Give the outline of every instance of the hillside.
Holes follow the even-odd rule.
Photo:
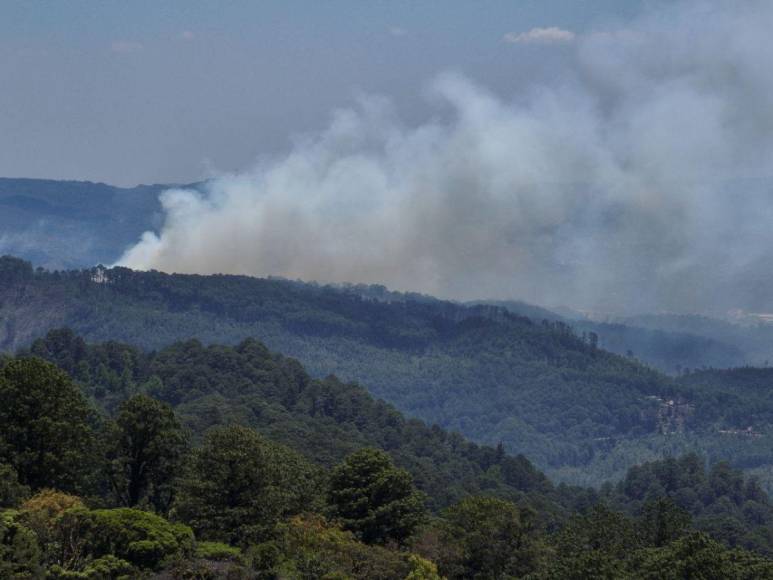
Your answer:
[[[256,578],[449,579],[526,577],[543,579],[588,577],[631,578],[773,578],[771,559],[773,506],[755,481],[722,463],[708,467],[695,455],[633,467],[618,486],[605,485],[601,494],[552,486],[523,459],[466,443],[460,438],[403,418],[353,385],[311,379],[297,362],[272,353],[254,339],[232,348],[187,341],[150,355],[114,342],[90,346],[67,330],[54,331],[17,357],[0,356],[0,574],[4,578]],[[345,446],[369,444],[335,460]],[[40,357],[56,361],[65,372]]]
[[[773,359],[773,325],[756,315],[741,315],[735,320],[725,320],[706,316],[685,314],[655,314],[630,317],[623,317],[618,321],[622,324],[671,333],[689,334],[700,337],[725,345],[743,354],[743,359],[732,364],[725,365],[720,362],[708,362],[704,365],[694,365],[690,368],[734,366],[750,365],[757,366],[764,366]]]
[[[664,451],[678,453],[686,450],[711,451],[711,460],[734,458],[737,444],[721,438],[716,445],[707,443],[718,433],[716,414],[732,425],[734,408],[700,405],[701,393],[681,385],[630,358],[618,356],[599,348],[590,335],[578,338],[564,322],[538,323],[491,306],[468,307],[431,299],[407,300],[363,298],[361,291],[280,280],[229,276],[197,276],[134,272],[121,268],[51,273],[35,270],[27,263],[7,257],[0,262],[0,348],[13,352],[55,327],[67,326],[90,341],[120,340],[152,351],[194,336],[204,343],[234,344],[253,336],[274,350],[299,359],[314,377],[334,374],[344,381],[356,381],[406,414],[460,433],[479,443],[495,446],[501,441],[509,453],[521,453],[562,481],[591,484],[622,475],[630,465],[659,457]],[[773,454],[765,454],[760,460],[772,464]],[[767,446],[767,430],[761,440]]]
[[[759,345],[752,345],[750,341],[736,340],[727,333],[715,330],[739,329],[730,324],[717,322],[717,326],[699,325],[657,324],[661,317],[633,317],[611,322],[595,321],[569,314],[565,315],[519,301],[478,301],[471,304],[486,304],[500,306],[517,315],[524,316],[537,320],[561,321],[569,325],[580,335],[593,333],[597,335],[599,347],[622,356],[633,357],[668,374],[677,375],[688,369],[697,369],[709,367],[722,368],[744,365],[759,349]]]
[[[233,347],[204,345],[194,340],[174,344],[157,352],[146,354],[130,346],[113,342],[89,345],[68,330],[57,330],[33,343],[28,353],[53,362],[77,380],[97,406],[111,414],[126,397],[142,392],[171,405],[183,423],[197,439],[212,426],[227,424],[241,424],[255,429],[270,439],[292,447],[313,461],[328,467],[340,462],[346,455],[362,447],[377,447],[388,451],[398,464],[411,472],[419,488],[426,492],[435,508],[447,506],[464,496],[485,491],[513,500],[531,497],[536,505],[553,502],[553,511],[557,509],[558,496],[550,482],[523,457],[506,457],[501,450],[473,445],[457,434],[429,427],[417,420],[406,420],[390,405],[375,400],[361,387],[334,378],[312,379],[297,361],[272,353],[256,340],[248,339]]]
[[[132,188],[121,188],[101,183],[31,179],[0,178],[0,254],[8,253],[20,256],[46,268],[57,269],[88,267],[101,263],[113,263],[118,259],[126,247],[136,242],[144,231],[160,225],[161,213],[159,195],[169,185],[143,185]]]
[[[755,438],[732,437],[722,432],[746,429],[745,401],[733,393],[733,385],[718,392],[671,379],[630,358],[605,352],[592,332],[578,337],[565,322],[537,322],[492,306],[466,306],[419,296],[404,297],[377,287],[328,287],[284,280],[228,276],[194,276],[132,271],[122,268],[59,272],[35,271],[29,263],[6,257],[0,265],[0,348],[13,352],[55,327],[68,326],[90,341],[117,340],[151,350],[194,337],[205,343],[235,344],[254,336],[272,349],[298,359],[315,378],[334,374],[344,381],[355,381],[402,412],[459,433],[479,443],[494,446],[501,442],[509,453],[522,454],[559,481],[591,486],[622,475],[633,464],[656,459],[664,453],[703,452],[713,461],[731,459],[735,466],[758,469],[768,487],[772,478],[766,471],[773,462],[773,439],[767,423],[759,425]]]
[[[34,272],[29,265],[6,258],[0,291],[2,298],[0,346],[11,351],[44,334],[50,327],[69,326],[89,340],[120,340],[149,349],[159,348],[181,339],[196,337],[205,342],[234,343],[253,335],[273,349],[297,358],[317,377],[333,373],[343,379],[357,381],[404,412],[466,435],[477,441],[495,445],[501,440],[509,451],[528,455],[545,467],[586,464],[611,436],[638,436],[655,430],[657,405],[646,397],[665,393],[671,387],[665,378],[635,363],[600,350],[574,336],[567,326],[538,324],[491,307],[467,308],[444,302],[388,302],[369,300],[341,290],[285,281],[228,276],[188,276],[133,272],[126,269],[56,273]]]

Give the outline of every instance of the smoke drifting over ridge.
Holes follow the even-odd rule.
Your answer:
[[[248,173],[219,176],[208,183],[205,192],[172,189],[161,196],[167,219],[159,235],[149,232],[119,262],[133,268],[181,272],[274,275],[330,282],[369,282],[459,299],[497,297],[605,310],[700,310],[773,308],[773,69],[768,62],[773,52],[773,3],[760,1],[682,3],[613,32],[576,36],[565,66],[551,83],[527,86],[506,100],[459,75],[446,74],[436,78],[429,93],[439,113],[421,126],[405,126],[386,99],[364,98],[354,108],[336,112],[326,131],[298,142],[287,156],[262,161]]]

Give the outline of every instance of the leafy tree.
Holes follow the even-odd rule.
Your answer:
[[[633,522],[623,514],[612,510],[601,504],[591,509],[586,515],[573,515],[555,539],[556,557],[552,560],[546,577],[570,580],[582,580],[599,579],[614,580],[624,577],[625,561],[640,545]]]
[[[130,508],[113,509],[87,510],[71,510],[63,514],[62,528],[73,530],[74,543],[82,542],[87,559],[109,556],[114,556],[142,569],[156,569],[178,557],[190,556],[194,549],[194,537],[190,528],[182,524],[171,523],[158,515]]]
[[[94,437],[92,427],[93,413],[77,387],[66,374],[51,364],[36,358],[12,359],[0,371],[0,460],[12,466],[17,471],[20,483],[35,489],[54,487],[68,491],[82,490],[93,477],[92,463],[96,457]]]
[[[136,395],[122,404],[115,422],[109,429],[108,468],[109,480],[119,502],[124,506],[133,507],[145,499],[158,510],[163,512],[168,510],[172,500],[174,479],[179,470],[186,447],[186,437],[171,407],[144,395]]]
[[[388,580],[407,577],[430,580],[440,580],[432,574],[432,564],[425,561],[412,562],[410,555],[375,545],[367,545],[357,541],[353,534],[329,523],[317,515],[293,516],[289,521],[279,524],[271,541],[253,547],[247,552],[253,568],[260,578],[319,578],[363,580]]]
[[[18,476],[15,470],[12,466],[0,463],[0,509],[11,507],[15,507],[29,495],[29,488],[20,484],[18,480]]]
[[[287,448],[268,441],[250,429],[238,426],[214,427],[207,434],[201,447],[194,451],[186,476],[181,480],[177,508],[178,516],[194,528],[200,538],[210,540],[222,540],[235,544],[248,544],[268,537],[274,526],[281,518],[313,508],[318,485],[317,471],[301,457]]]
[[[409,557],[409,562],[413,568],[405,578],[405,580],[442,580],[442,577],[439,575],[437,566],[432,562],[414,554]]]
[[[402,543],[407,539],[421,522],[424,516],[424,497],[413,487],[411,475],[406,471],[395,467],[389,455],[380,450],[366,448],[349,455],[331,474],[329,497],[334,516],[340,520],[345,528],[351,530],[366,543],[385,543],[391,541]]]
[[[41,550],[42,562],[46,566],[57,565],[69,568],[77,564],[82,555],[71,540],[70,534],[62,526],[62,517],[69,510],[86,508],[82,499],[76,496],[50,489],[46,489],[39,492],[23,503],[19,511],[18,521],[34,532]]]
[[[181,422],[197,437],[213,426],[234,423],[250,426],[271,439],[297,450],[313,462],[327,466],[335,465],[350,453],[363,447],[377,447],[387,450],[397,465],[411,472],[416,487],[427,494],[429,507],[434,510],[442,509],[471,493],[488,493],[508,498],[517,498],[520,492],[538,492],[553,504],[552,510],[560,513],[559,499],[550,481],[523,456],[508,456],[503,445],[498,449],[476,445],[455,434],[403,417],[396,409],[374,398],[363,387],[331,377],[321,380],[313,379],[297,361],[272,353],[258,341],[248,339],[234,347],[214,345],[206,346],[195,340],[176,344],[155,353],[145,354],[130,346],[114,343],[80,346],[80,341],[63,331],[56,331],[39,340],[34,352],[43,353],[53,361],[74,361],[76,372],[86,360],[89,366],[81,373],[91,381],[83,388],[88,392],[103,393],[97,401],[108,414],[121,401],[121,390],[108,375],[121,376],[129,363],[136,381],[149,395],[173,406]]]
[[[662,546],[676,539],[689,526],[688,515],[692,519],[695,528],[706,532],[713,538],[731,547],[740,546],[768,554],[773,553],[773,506],[754,478],[744,478],[744,474],[723,462],[706,469],[706,461],[693,453],[677,458],[671,457],[633,467],[613,491],[608,488],[606,495],[616,506],[630,514],[640,516],[638,525],[644,541],[649,545]]]
[[[36,578],[41,576],[40,557],[40,552],[34,532],[17,522],[12,511],[0,512],[0,578]]]
[[[667,498],[659,498],[645,503],[638,521],[639,534],[645,544],[649,546],[662,547],[672,542],[685,534],[691,523],[691,515],[686,511],[678,507],[674,502]]]
[[[738,552],[730,551],[704,533],[692,533],[681,538],[663,548],[645,550],[635,555],[630,564],[636,578],[644,580],[673,580],[692,579],[709,580],[744,579],[753,580],[773,577],[773,563]]]
[[[68,570],[59,565],[52,566],[48,569],[47,578],[54,580],[70,580],[115,579],[124,579],[142,577],[142,573],[135,567],[128,562],[112,555],[107,555],[89,561],[83,565],[82,569],[77,571],[73,570]]]
[[[499,499],[483,497],[470,497],[443,511],[443,520],[440,524],[440,540],[442,547],[440,553],[431,556],[437,558],[441,575],[451,578],[477,578],[481,579],[525,576],[539,568],[544,551],[534,523],[536,514],[530,509],[520,509],[513,503]]]

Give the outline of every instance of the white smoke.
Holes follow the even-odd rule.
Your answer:
[[[368,282],[455,298],[497,297],[609,310],[760,308],[773,306],[773,118],[773,3],[766,1],[683,3],[642,19],[621,30],[576,36],[571,64],[553,83],[527,87],[506,100],[459,75],[443,74],[431,85],[437,118],[418,127],[404,126],[386,99],[364,98],[353,109],[336,112],[326,132],[299,142],[287,156],[261,162],[250,172],[220,176],[207,183],[205,193],[172,189],[161,196],[167,219],[159,235],[149,232],[119,262],[133,268],[181,272],[273,275],[333,282]]]

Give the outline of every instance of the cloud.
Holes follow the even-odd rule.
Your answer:
[[[111,43],[111,51],[115,53],[122,54],[129,54],[138,52],[142,51],[144,47],[141,43],[134,41],[120,40],[116,40]]]
[[[520,33],[510,32],[506,33],[503,37],[503,41],[507,43],[520,44],[550,44],[561,43],[559,44],[569,43],[575,40],[576,36],[573,32],[555,27],[549,27],[545,28],[533,28],[529,31]]]
[[[443,74],[432,83],[432,111],[424,123],[406,125],[386,99],[368,98],[333,114],[327,130],[301,138],[287,154],[262,159],[250,170],[216,176],[201,191],[175,188],[161,195],[166,220],[159,232],[147,232],[120,260],[132,268],[181,272],[274,275],[331,282],[367,282],[454,298],[501,297],[605,311],[707,311],[737,307],[756,312],[773,308],[773,69],[766,60],[773,51],[773,3],[764,0],[729,5],[721,0],[678,5],[629,25],[630,35],[584,35],[571,44],[572,69],[520,87],[514,95],[497,95],[465,77]]]

